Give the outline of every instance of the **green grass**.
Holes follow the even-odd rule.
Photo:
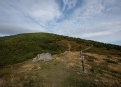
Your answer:
[[[75,66],[75,67],[72,68],[68,71],[70,72],[68,77],[64,80],[64,87],[97,87],[99,86],[95,83],[94,79],[95,81],[95,74],[88,74],[80,72],[81,69]],[[77,72],[79,73],[81,74],[77,74]]]
[[[0,38],[0,66],[10,65],[11,64],[15,64],[17,63],[26,61],[26,60],[34,58],[36,55],[44,52],[48,52],[52,54],[58,54],[68,50],[68,44],[69,42],[72,46],[71,51],[80,51],[80,49],[84,49],[92,45],[94,46],[89,50],[89,52],[103,54],[107,54],[119,56],[121,55],[121,46],[114,45],[108,44],[106,44],[98,42],[87,40],[76,38],[65,36],[58,35],[54,34],[44,33],[29,33],[27,34],[20,34],[11,36],[1,37]],[[62,40],[67,41],[64,43],[62,43]]]
[[[11,37],[0,42],[0,66],[2,66],[15,63],[22,62],[28,59],[33,58],[38,54],[40,53],[47,52],[52,53],[50,54],[55,54],[60,52],[59,45],[56,43],[54,43],[58,40],[57,37],[52,36],[48,34],[43,34],[43,33],[41,34],[25,34],[19,35],[12,37]]]
[[[90,56],[89,56],[87,60],[90,62],[95,62],[93,61],[97,58]]]

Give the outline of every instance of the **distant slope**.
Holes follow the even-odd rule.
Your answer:
[[[108,44],[106,44],[89,40],[85,40],[83,39],[70,37],[47,33],[29,33],[25,34],[20,34],[12,36],[0,37],[0,66],[6,66],[4,65],[14,64],[20,62],[22,62],[35,57],[37,54],[45,52],[48,52],[52,54],[58,54],[63,52],[67,50],[68,50],[68,44],[72,45],[71,46],[71,51],[79,51],[80,49],[84,49],[93,45],[93,47],[92,48],[88,50],[88,52],[92,52],[94,53],[110,55],[121,56],[121,46],[114,45]]]

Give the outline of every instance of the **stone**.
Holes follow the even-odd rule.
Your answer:
[[[52,60],[52,57],[50,53],[41,53],[43,54],[38,54],[34,59],[33,57],[33,62],[44,60],[42,61],[48,61]]]

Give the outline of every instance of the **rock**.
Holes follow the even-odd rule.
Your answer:
[[[52,57],[50,53],[41,53],[43,54],[38,54],[34,59],[33,57],[33,62],[40,61],[42,60],[47,61],[52,60]]]

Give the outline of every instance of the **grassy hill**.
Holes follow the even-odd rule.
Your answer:
[[[120,69],[121,63],[121,46],[114,45],[97,42],[89,40],[87,40],[65,36],[47,33],[29,33],[25,34],[20,34],[11,36],[1,37],[0,38],[0,87],[120,87],[121,85],[121,67]],[[38,54],[42,53],[44,52],[48,52],[52,54],[52,60],[50,61],[46,61],[32,62],[32,59]],[[83,54],[81,54],[85,56],[85,73],[82,72],[82,64],[80,58],[80,52],[81,48],[83,50]],[[71,47],[70,52],[69,49],[69,44]],[[84,50],[87,49],[89,50]]]
[[[37,54],[45,52],[48,52],[52,54],[56,54],[61,53],[67,50],[68,50],[68,44],[71,44],[71,51],[80,51],[80,49],[84,49],[92,45],[94,46],[89,50],[88,51],[90,52],[102,54],[113,55],[121,56],[121,46],[114,45],[108,44],[106,44],[98,42],[76,38],[66,36],[62,36],[54,34],[46,33],[28,33],[26,34],[20,34],[11,36],[1,37],[0,38],[0,66],[8,65],[10,64],[14,64],[20,62],[22,62],[28,59],[34,58]]]

